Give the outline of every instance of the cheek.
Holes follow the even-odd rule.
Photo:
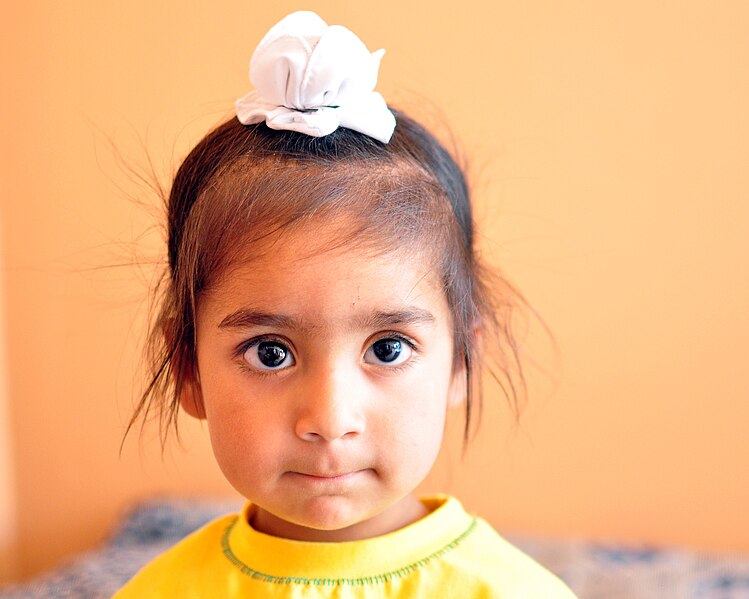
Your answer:
[[[430,468],[439,451],[444,433],[447,404],[448,383],[437,376],[432,378],[430,383],[422,379],[400,388],[400,400],[395,402],[390,410],[387,423],[387,437],[384,447],[390,454],[392,460],[411,464],[415,468],[421,470]]]
[[[238,473],[252,471],[260,465],[272,463],[272,457],[279,454],[280,431],[284,431],[284,423],[280,420],[283,414],[267,409],[258,409],[256,394],[243,381],[214,379],[206,381],[202,384],[207,418],[207,424],[213,451],[221,469],[230,480]]]
[[[208,420],[210,440],[215,460],[225,477],[242,495],[249,497],[251,493],[258,492],[271,482],[281,467],[284,453],[277,426],[265,418],[260,420],[244,413],[236,416],[226,416]]]
[[[235,439],[240,436],[253,436],[263,429],[256,415],[258,411],[255,407],[263,390],[252,384],[245,373],[235,364],[227,358],[214,358],[214,354],[222,357],[221,350],[215,350],[206,357],[199,355],[199,364],[201,376],[201,387],[209,430],[212,436],[219,435]]]

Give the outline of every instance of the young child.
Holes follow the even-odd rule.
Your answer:
[[[208,134],[187,157],[174,179],[168,205],[170,275],[156,330],[154,375],[134,418],[155,410],[172,420],[180,407],[194,417],[206,420],[215,456],[227,479],[248,501],[241,513],[212,521],[143,568],[115,597],[483,597],[556,599],[574,597],[563,583],[497,535],[485,521],[466,513],[456,498],[441,496],[418,499],[412,494],[437,459],[449,407],[464,405],[469,418],[484,346],[512,346],[492,305],[507,305],[511,298],[491,299],[475,255],[471,209],[464,175],[449,154],[425,129],[405,115],[392,110],[374,89],[382,51],[371,53],[349,29],[327,25],[312,12],[290,14],[267,33],[253,55],[249,74],[256,90],[237,101],[237,116]]]

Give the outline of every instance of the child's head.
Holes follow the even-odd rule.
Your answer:
[[[137,412],[147,414],[152,407],[174,422],[180,406],[195,417],[206,417],[217,459],[228,479],[243,494],[280,521],[325,530],[340,529],[365,520],[402,500],[428,473],[439,449],[448,404],[465,403],[467,430],[480,370],[479,338],[499,349],[499,368],[512,382],[511,363],[517,364],[507,317],[515,299],[510,285],[503,285],[500,301],[493,301],[475,252],[471,204],[463,171],[435,137],[406,115],[393,111],[397,125],[388,144],[344,127],[320,138],[231,119],[207,135],[190,153],[176,174],[168,201],[169,276],[164,285],[161,308],[152,340],[153,376]],[[353,492],[370,499],[355,504],[345,499]],[[305,495],[315,495],[317,502],[300,504]]]
[[[196,311],[196,374],[187,379],[181,395],[182,406],[192,415],[207,419],[213,450],[221,469],[233,486],[257,506],[254,525],[263,531],[294,538],[337,539],[372,536],[364,532],[398,528],[406,523],[398,505],[429,472],[440,448],[448,403],[460,401],[461,393],[453,357],[451,313],[439,278],[434,274],[430,256],[418,251],[402,251],[376,239],[348,240],[362,224],[345,214],[325,216],[265,236],[244,246],[253,255],[235,261],[217,281],[202,292]]]

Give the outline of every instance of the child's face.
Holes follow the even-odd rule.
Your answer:
[[[448,404],[461,398],[461,375],[453,374],[452,317],[437,278],[424,259],[399,251],[377,256],[363,249],[325,249],[331,235],[309,227],[264,244],[262,256],[233,268],[199,302],[197,318],[197,348],[199,383],[183,395],[183,405],[191,413],[206,416],[214,452],[224,475],[237,490],[256,505],[255,525],[262,522],[266,533],[317,540],[346,540],[383,534],[402,521],[417,502],[410,494],[430,470],[440,447]]]

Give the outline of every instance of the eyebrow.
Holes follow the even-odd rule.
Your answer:
[[[262,327],[292,329],[302,329],[307,327],[302,326],[301,322],[287,315],[267,313],[249,309],[241,309],[228,315],[218,324],[218,328],[223,329],[243,329],[255,327]]]
[[[424,309],[415,307],[410,307],[404,309],[390,312],[378,311],[363,316],[355,321],[359,328],[385,328],[389,326],[421,324],[431,324],[435,322],[435,317],[428,311]]]
[[[268,313],[251,309],[240,309],[226,316],[217,326],[221,329],[244,329],[256,327],[279,328],[283,329],[307,331],[320,328],[319,326],[311,326],[292,316],[281,314]],[[383,328],[390,326],[398,326],[435,323],[436,318],[427,310],[416,307],[409,307],[401,310],[391,311],[377,311],[356,317],[353,322],[354,326],[360,329]]]

